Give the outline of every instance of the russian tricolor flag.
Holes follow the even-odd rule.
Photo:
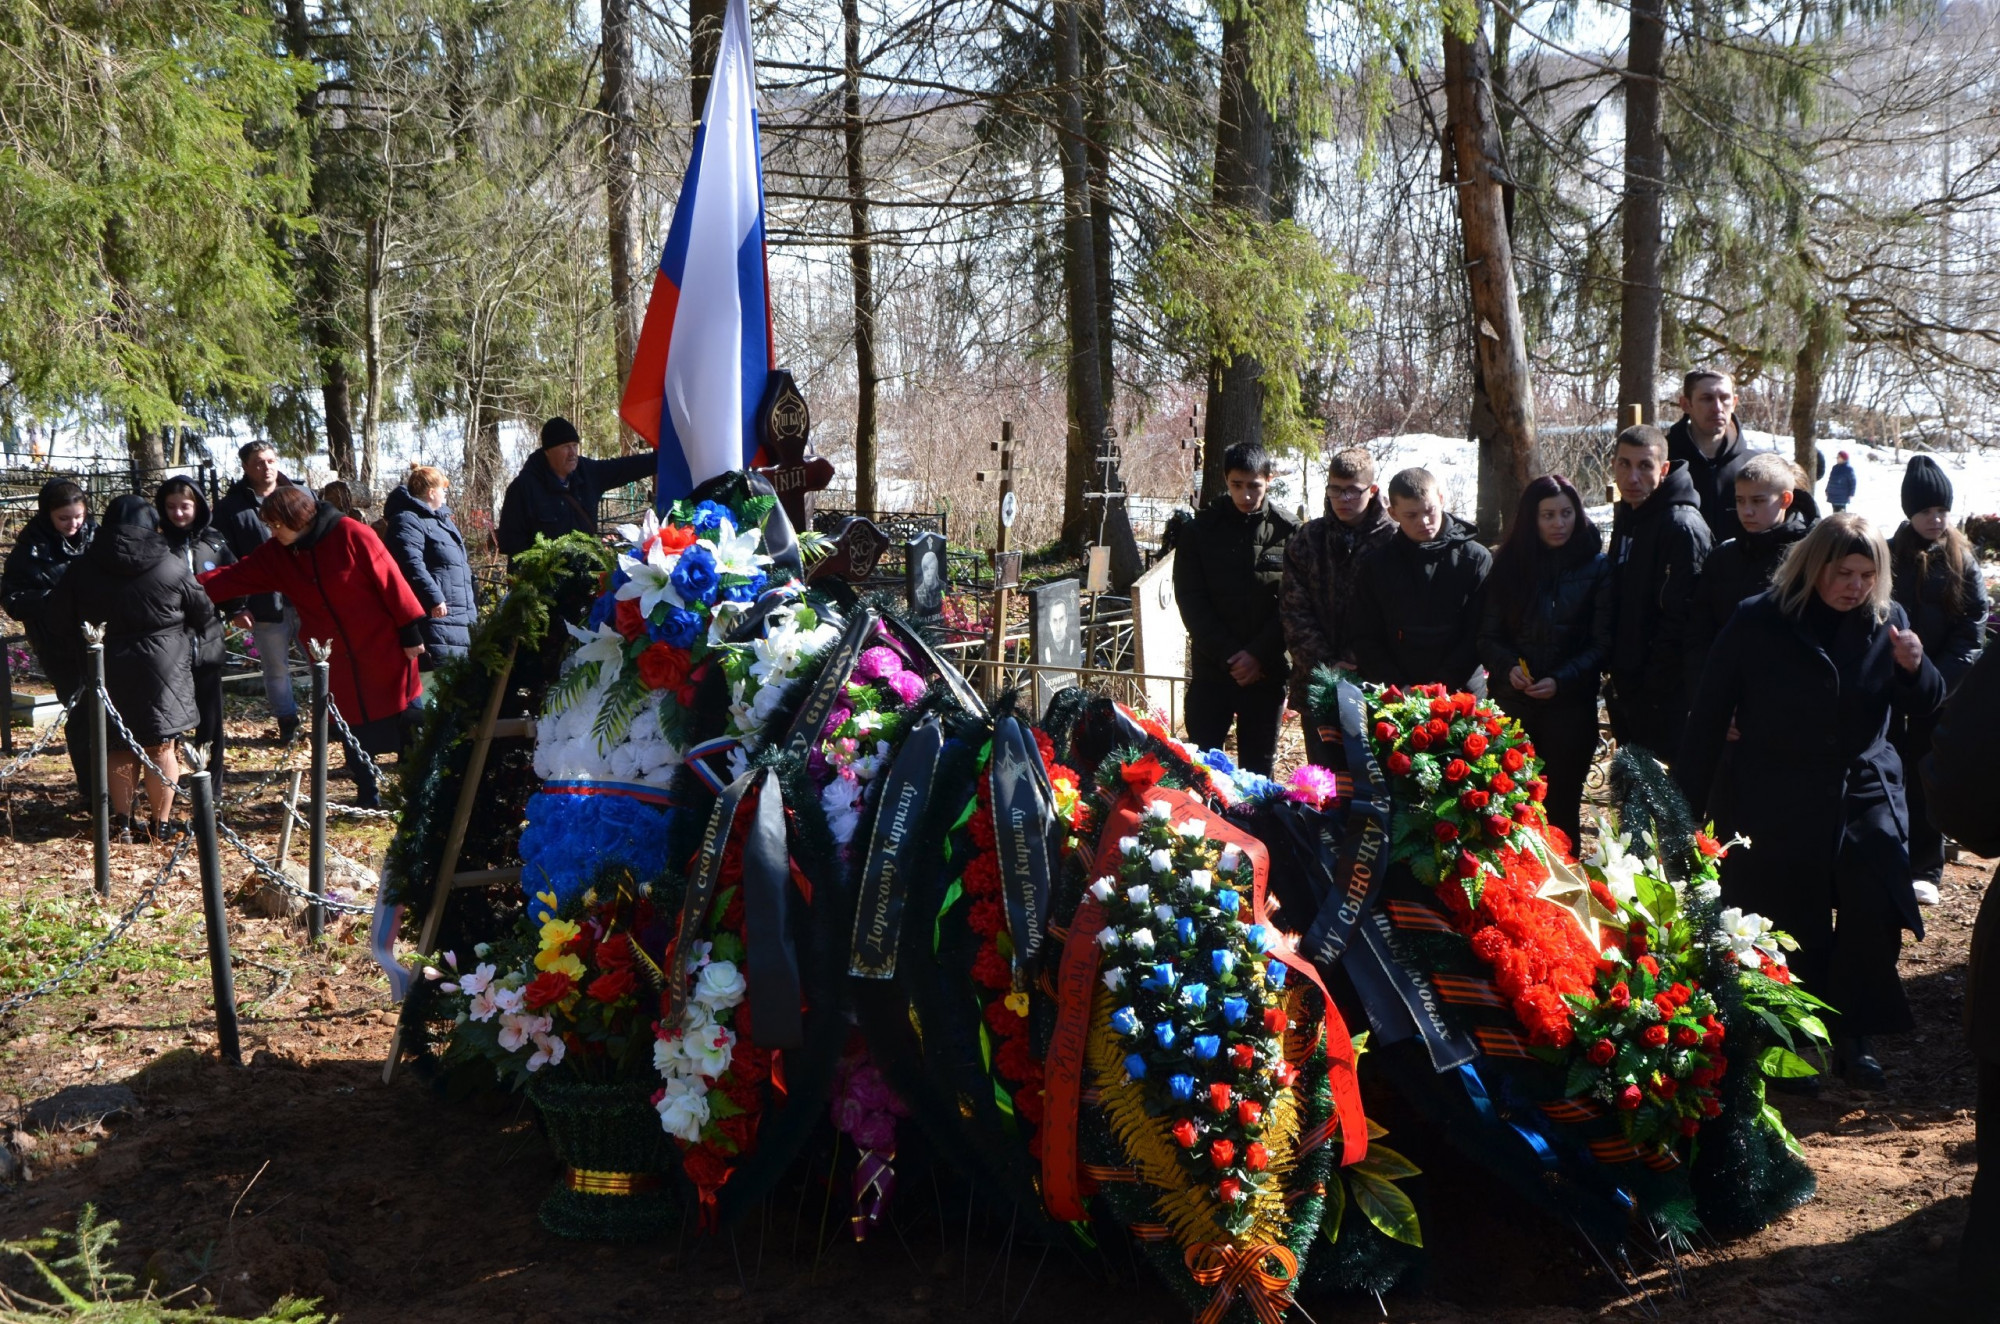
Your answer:
[[[754,70],[747,0],[729,0],[714,70],[686,177],[676,206],[620,408],[621,418],[659,450],[657,501],[660,510],[711,477],[758,462],[754,417],[775,359],[770,310]]]

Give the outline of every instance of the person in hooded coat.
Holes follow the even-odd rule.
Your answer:
[[[1944,470],[1930,456],[1918,455],[1909,460],[1900,495],[1906,519],[1890,539],[1895,601],[1902,606],[1950,691],[1970,669],[1985,645],[1989,600],[1977,557],[1965,535],[1949,522],[1954,490]],[[1937,902],[1945,858],[1944,837],[1929,821],[1922,782],[1911,784],[1912,866],[1920,899],[1929,905]],[[1898,724],[1894,737],[1902,757],[1913,764],[1930,749],[1932,730],[1927,720],[1913,719]]]
[[[1483,588],[1493,560],[1470,523],[1444,510],[1435,478],[1426,470],[1412,467],[1393,475],[1388,488],[1390,517],[1398,527],[1398,535],[1359,559],[1351,607],[1352,645],[1361,680],[1396,685],[1439,684],[1485,696],[1477,645]]]
[[[1397,535],[1384,506],[1375,479],[1374,460],[1363,447],[1339,451],[1329,462],[1324,515],[1304,524],[1286,544],[1278,608],[1292,667],[1290,704],[1297,713],[1310,714],[1308,695],[1313,673],[1321,666],[1353,668],[1354,662],[1347,621],[1357,560]],[[1319,737],[1316,721],[1307,720],[1304,731],[1307,761],[1325,766],[1334,755]]]
[[[83,679],[83,645],[80,637],[52,633],[46,619],[47,598],[67,571],[84,555],[97,529],[84,491],[74,480],[59,478],[47,481],[39,492],[37,513],[22,528],[0,574],[0,604],[24,627],[29,646],[60,700],[69,702]],[[66,725],[65,738],[79,795],[88,802],[92,790],[89,722],[74,711]]]
[[[612,459],[596,459],[580,455],[580,437],[574,425],[562,417],[546,419],[540,433],[540,449],[531,455],[506,490],[494,535],[498,551],[512,559],[530,548],[538,535],[554,539],[574,531],[597,536],[600,503],[606,491],[655,476],[658,464],[657,453],[649,450]]]
[[[1496,702],[1520,723],[1543,762],[1547,785],[1545,804],[1550,823],[1567,834],[1573,847],[1580,841],[1580,805],[1598,737],[1598,698],[1601,672],[1610,651],[1612,634],[1611,572],[1600,532],[1585,514],[1581,495],[1563,475],[1544,475],[1525,487],[1507,542],[1498,553],[1487,582],[1477,646]]]
[[[1931,718],[1944,697],[1944,684],[1903,611],[1889,596],[1889,553],[1882,537],[1855,513],[1827,516],[1788,552],[1771,589],[1742,603],[1713,644],[1674,772],[1691,806],[1707,805],[1734,726],[1734,776],[1742,792],[1721,805],[1720,833],[1746,835],[1751,845],[1728,852],[1721,873],[1723,905],[1762,915],[1800,943],[1793,964],[1808,989],[1839,1010],[1833,1021],[1839,1069],[1856,1087],[1880,1088],[1884,1075],[1869,1045],[1870,1036],[1907,1031],[1914,1022],[1896,970],[1903,928],[1922,936],[1922,921],[1911,885],[1906,768],[1889,739],[1891,716]]]
[[[465,542],[445,504],[449,490],[448,478],[433,466],[417,466],[385,502],[386,545],[426,614],[419,627],[425,647],[423,666],[427,670],[446,658],[463,655],[469,650],[470,634],[477,617],[476,589]]]
[[[1685,463],[1669,462],[1667,438],[1654,426],[1637,425],[1620,432],[1613,453],[1614,477],[1621,499],[1614,511],[1611,548],[1614,582],[1614,640],[1608,667],[1610,685],[1605,704],[1619,745],[1642,747],[1661,762],[1671,762],[1685,722],[1688,696],[1685,668],[1685,636],[1689,605],[1713,541]]]
[[[219,602],[250,594],[281,592],[299,614],[301,638],[331,646],[329,677],[332,700],[362,746],[370,755],[399,751],[420,715],[417,659],[424,650],[418,624],[425,614],[380,538],[368,526],[293,487],[281,487],[265,498],[259,512],[273,538],[236,563],[207,572],[200,580],[210,598]],[[375,807],[379,800],[375,780],[364,761],[354,767],[363,807]]]
[[[185,564],[160,534],[158,513],[142,496],[125,494],[113,500],[88,553],[65,574],[49,597],[48,619],[56,631],[77,634],[85,623],[104,625],[104,689],[132,737],[165,778],[146,772],[152,838],[165,840],[179,766],[173,740],[199,724],[192,667],[195,641],[215,620],[215,611]],[[124,746],[113,725],[108,765],[111,808],[121,840],[132,840],[138,755]]]
[[[187,477],[175,476],[161,484],[153,499],[161,534],[169,548],[196,577],[221,565],[231,564],[237,559],[224,533],[214,525],[207,503],[197,484]],[[223,716],[223,677],[226,659],[224,618],[247,610],[247,599],[224,604],[193,640],[193,675],[199,720],[194,740],[207,750],[207,765],[215,795],[222,795],[226,743]]]

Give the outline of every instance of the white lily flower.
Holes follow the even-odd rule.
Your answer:
[[[622,635],[608,623],[602,623],[593,631],[587,631],[565,620],[564,627],[579,646],[570,656],[565,669],[586,665],[595,661],[600,667],[597,685],[606,688],[619,675],[624,659],[623,650],[625,641]]]
[[[658,536],[661,525],[654,510],[647,508],[637,524],[622,524],[617,527],[617,534],[636,551],[641,551]]]
[[[753,528],[738,533],[728,520],[723,520],[711,539],[703,539],[713,547],[717,573],[754,576],[762,565],[769,565],[771,558],[758,553],[757,549],[761,536],[759,530]]]
[[[663,602],[679,607],[686,605],[671,584],[670,577],[679,559],[679,553],[669,554],[656,543],[643,560],[620,554],[618,565],[628,576],[628,582],[620,586],[616,593],[617,600],[638,600],[641,613],[649,617],[656,606]]]
[[[702,1076],[713,1079],[721,1076],[730,1066],[736,1037],[728,1028],[714,1027],[699,1036],[684,1036],[684,1051],[690,1066]]]

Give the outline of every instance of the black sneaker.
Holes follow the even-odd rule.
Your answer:
[[[301,728],[301,720],[295,715],[290,717],[281,717],[277,719],[277,740],[280,745],[289,745],[296,739]]]
[[[1886,1075],[1865,1037],[1857,1036],[1846,1042],[1840,1055],[1839,1070],[1844,1080],[1853,1088],[1864,1091],[1879,1091],[1886,1088]]]

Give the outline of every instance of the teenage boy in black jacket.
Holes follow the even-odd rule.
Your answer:
[[[1686,677],[1690,700],[1699,682],[1701,669],[1713,640],[1741,602],[1769,588],[1775,571],[1791,545],[1803,537],[1818,518],[1817,505],[1801,472],[1784,456],[1766,452],[1751,457],[1736,476],[1736,511],[1741,533],[1716,547],[1705,561],[1690,604],[1686,634],[1687,648]]]
[[[1667,462],[1668,442],[1658,428],[1639,424],[1620,433],[1614,449],[1613,476],[1622,499],[1614,511],[1612,546],[1615,626],[1607,707],[1618,744],[1640,746],[1662,762],[1670,762],[1688,713],[1685,637],[1689,604],[1713,541],[1685,464]]]
[[[1435,478],[1423,468],[1410,468],[1393,475],[1388,486],[1390,517],[1398,527],[1398,536],[1360,558],[1352,608],[1352,643],[1359,673],[1364,681],[1404,686],[1430,683],[1485,695],[1485,681],[1478,662],[1477,637],[1484,585],[1493,558],[1476,540],[1473,525],[1443,510]]]
[[[1272,772],[1288,674],[1278,600],[1285,548],[1298,526],[1266,501],[1272,472],[1271,456],[1260,445],[1240,443],[1229,448],[1223,457],[1228,493],[1215,499],[1182,529],[1175,547],[1174,587],[1188,636],[1189,676],[1184,718],[1190,740],[1202,748],[1220,748],[1235,723],[1240,765],[1267,776]]]
[[[1737,398],[1733,377],[1714,368],[1700,368],[1686,374],[1680,401],[1684,416],[1668,433],[1668,461],[1685,465],[1714,544],[1719,544],[1740,533],[1735,506],[1735,479],[1750,457],[1734,414]]]

